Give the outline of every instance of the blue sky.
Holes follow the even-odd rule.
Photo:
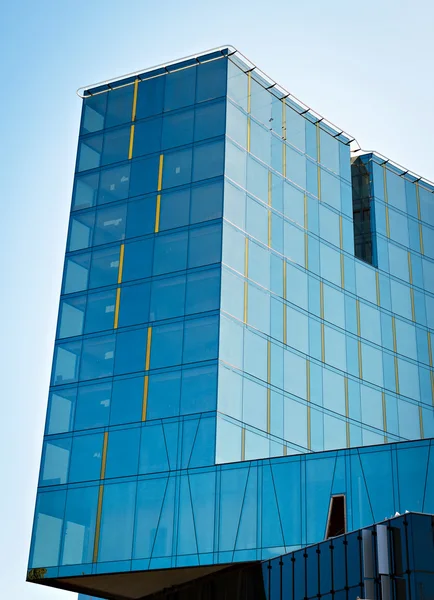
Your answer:
[[[432,24],[434,20],[434,4],[429,0],[366,0],[362,4],[345,0],[294,2],[287,0],[187,1],[111,0],[20,0],[3,4],[0,26],[0,60],[2,117],[0,121],[1,245],[3,280],[0,307],[2,318],[2,337],[0,361],[3,417],[0,422],[0,571],[2,575],[1,597],[10,600],[60,600],[74,595],[25,583],[25,577],[57,312],[80,113],[80,101],[74,91],[79,87],[225,44],[235,45],[267,74],[328,119],[357,138],[363,148],[374,149],[427,178],[434,180],[432,104],[434,99],[434,80],[432,76]]]

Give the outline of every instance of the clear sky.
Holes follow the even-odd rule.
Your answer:
[[[355,136],[364,149],[375,150],[429,179],[434,180],[432,105],[434,98],[432,59],[434,8],[433,0],[366,0],[362,3],[345,0],[312,0],[305,2],[286,0],[166,0],[154,2],[147,0],[6,0],[1,7],[0,32],[1,115],[0,120],[0,181],[2,281],[0,299],[2,323],[0,361],[2,417],[0,421],[0,552],[1,598],[5,600],[58,600],[75,597],[68,593],[24,583],[34,505],[61,278],[81,105],[76,88],[225,44],[236,46],[257,66],[308,105],[341,128]]]

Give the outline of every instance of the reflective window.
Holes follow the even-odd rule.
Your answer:
[[[78,390],[75,416],[74,429],[77,430],[108,426],[110,411],[111,387],[111,382],[94,385],[80,386]]]
[[[133,535],[133,527],[136,492],[136,482],[130,482],[107,485],[105,486],[101,520],[101,528],[98,557],[100,562],[126,560],[131,558]]]
[[[101,158],[103,143],[103,135],[97,135],[95,136],[88,137],[79,143],[77,162],[77,171],[83,171],[99,167],[101,162]]]
[[[152,233],[154,232],[155,224],[156,200],[155,196],[153,195],[128,203],[128,212],[126,228],[126,237],[130,238]]]
[[[139,324],[147,322],[149,318],[150,295],[151,285],[149,282],[128,286],[124,286],[121,291],[120,301],[119,322],[120,327]]]
[[[160,116],[155,118],[136,123],[134,127],[134,136],[133,157],[156,153],[160,151],[161,147],[162,120]]]
[[[194,112],[194,108],[172,113],[166,114],[163,119],[162,142],[162,146],[163,150],[175,147],[189,144],[193,142]]]
[[[102,93],[86,98],[83,103],[83,113],[80,134],[92,133],[100,130],[104,128],[104,122],[108,93]]]
[[[84,290],[87,288],[90,265],[91,254],[86,254],[76,255],[68,257],[65,260],[63,287],[63,293],[67,294]]]
[[[103,441],[103,433],[97,434],[75,436],[73,439],[70,465],[69,478],[70,483],[100,479]]]
[[[72,205],[72,210],[79,210],[90,207],[95,206],[96,202],[99,182],[99,173],[94,173],[77,177],[76,178],[74,187]]]
[[[171,372],[157,374],[149,376],[149,388],[147,406],[147,419],[150,420],[160,418],[170,417],[179,415],[180,407],[181,377],[181,371],[169,371]]]
[[[127,85],[127,86],[115,89],[107,93],[107,107],[105,127],[107,128],[131,121],[133,96],[134,92],[134,85]]]
[[[159,230],[161,231],[183,226],[188,225],[189,221],[190,205],[190,188],[185,188],[183,189],[164,193],[161,198],[161,204]]]
[[[182,375],[180,414],[185,415],[193,413],[198,413],[216,409],[217,381],[217,366],[206,366],[189,369],[183,369]]]
[[[207,317],[205,318],[197,319],[185,321],[183,359],[184,363],[202,361],[217,358],[218,340],[218,317]]]
[[[147,158],[136,160],[131,163],[131,179],[129,195],[131,197],[149,193],[157,190],[158,184],[159,156],[155,155]]]
[[[188,253],[188,267],[191,268],[214,263],[220,262],[221,258],[221,251],[222,235],[221,224],[217,225],[211,225],[190,230]]]
[[[95,217],[95,211],[88,212],[80,213],[71,216],[68,246],[68,251],[74,251],[87,248],[92,244],[92,239]]]
[[[220,269],[213,269],[188,274],[187,279],[187,283],[185,305],[185,314],[190,314],[219,309],[220,299]]]
[[[105,133],[104,138],[103,148],[101,162],[102,166],[122,161],[127,160],[130,140],[130,127],[123,127],[125,128],[116,129]]]
[[[187,265],[187,251],[188,231],[173,233],[157,236],[155,240],[153,274],[157,275],[185,269]]]
[[[181,150],[173,151],[165,154],[164,158],[163,175],[163,188],[168,188],[189,183],[191,182],[192,158],[192,148],[187,148]]]
[[[147,329],[137,329],[116,334],[116,350],[115,367],[114,371],[115,375],[143,371],[145,367],[145,358],[147,339]]]
[[[59,313],[59,323],[58,338],[65,338],[80,335],[84,332],[83,331],[84,316],[86,305],[86,297],[74,297],[61,301]]]
[[[163,111],[163,104],[164,90],[167,77],[165,76],[160,76],[140,82],[138,83],[138,90],[136,112],[136,118],[141,119],[164,112]]]
[[[95,523],[95,516],[97,509],[98,496],[99,490],[96,486],[68,490],[65,512],[65,525],[61,558],[60,564],[65,565],[77,565],[83,563],[91,563],[93,559]]]
[[[80,380],[86,380],[110,376],[113,374],[115,339],[115,335],[87,339],[83,340],[83,348],[81,360],[80,375]]]
[[[92,255],[92,260],[90,273],[89,286],[91,288],[95,288],[117,283],[119,266],[119,246],[93,251]]]
[[[57,391],[50,394],[49,398],[46,427],[46,433],[50,435],[58,433],[63,433],[71,430],[73,421],[76,395],[77,389],[74,387]]]
[[[110,431],[108,440],[107,457],[107,461],[105,473],[105,478],[110,478],[126,476],[131,476],[137,474],[138,468],[138,462],[140,438],[141,429],[138,427],[128,429],[114,430]]]
[[[152,238],[126,244],[124,252],[124,261],[122,277],[123,281],[128,281],[145,278],[151,276],[153,263],[154,239]]]
[[[224,139],[216,141],[195,145],[193,151],[193,181],[197,181],[223,175],[224,159]]]
[[[75,342],[71,342],[56,346],[54,356],[52,378],[52,385],[60,385],[77,381],[80,363],[81,348],[82,344],[80,340]]]
[[[107,169],[101,171],[98,198],[98,204],[104,204],[128,198],[130,183],[130,164],[120,166]],[[131,195],[135,195],[132,192]]]
[[[94,238],[94,245],[104,244],[121,240],[125,238],[126,216],[127,208],[125,204],[97,210]]]
[[[193,69],[197,71],[196,102],[201,102],[222,96],[226,94],[226,89],[227,67],[228,63],[227,59],[220,59],[212,61],[206,62]]]
[[[150,320],[153,321],[182,316],[184,313],[185,293],[186,277],[183,275],[176,277],[172,277],[164,279],[157,279],[152,282],[151,300],[150,309]]]
[[[44,443],[39,482],[39,486],[45,486],[58,485],[67,483],[67,478],[71,445],[71,438],[50,439]]]
[[[168,111],[187,106],[193,104],[195,100],[195,93],[197,68],[192,67],[172,72],[165,76],[166,80],[166,86],[164,100],[164,110]]]
[[[207,183],[193,187],[191,191],[191,204],[190,223],[197,223],[222,217],[223,193],[223,181],[216,181],[218,182]]]
[[[195,113],[194,134],[194,141],[200,141],[209,138],[224,135],[225,131],[225,104],[223,100],[218,102],[209,103],[196,107]]]
[[[32,568],[53,566],[58,565],[65,506],[66,495],[66,491],[57,491],[59,492],[39,493],[37,498],[30,564]]]
[[[116,290],[110,290],[88,295],[85,325],[84,328],[85,333],[91,333],[105,330],[113,328],[116,297]]]
[[[151,369],[181,364],[182,353],[183,333],[183,323],[174,323],[172,324],[153,327],[152,334],[151,359]]]
[[[135,377],[126,379],[117,379],[113,380],[110,417],[110,425],[116,425],[140,421],[142,416],[143,390],[144,386],[143,377]]]

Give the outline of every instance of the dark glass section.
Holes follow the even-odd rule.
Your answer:
[[[360,259],[377,267],[373,245],[373,219],[371,181],[369,169],[369,165],[364,162],[362,158],[356,158],[351,165],[352,187],[354,239],[355,256]]]
[[[332,496],[330,503],[329,516],[327,526],[327,531],[326,538],[329,538],[341,535],[346,532],[346,520],[345,499],[344,495]]]

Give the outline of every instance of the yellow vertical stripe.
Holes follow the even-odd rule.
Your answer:
[[[143,395],[142,408],[142,421],[146,421],[147,411],[148,394],[149,386],[149,376],[145,374],[144,381]]]
[[[399,377],[398,360],[397,356],[394,356],[394,360],[395,378],[395,383],[396,393],[400,395]]]
[[[344,255],[342,252],[340,255],[340,266],[341,284],[341,288],[344,289],[345,287],[345,270]]]
[[[357,334],[360,338],[361,334],[361,328],[360,309],[360,301],[358,300],[356,300],[356,310],[357,328]]]
[[[107,431],[105,432],[104,433],[103,444],[102,457],[100,475],[100,479],[104,479],[105,477],[106,463],[107,456],[108,436],[109,435]]]
[[[162,190],[163,167],[164,165],[164,154],[161,154],[159,158],[159,162],[158,181],[158,185],[157,190],[160,191]]]
[[[250,152],[251,140],[251,120],[249,116],[247,119],[247,147],[246,145],[247,152]]]
[[[429,330],[427,333],[428,344],[429,360],[429,365],[432,366],[433,366],[433,355],[432,346],[431,333]]]
[[[325,323],[321,322],[321,361],[324,362],[325,362],[325,335],[324,324]]]
[[[308,235],[309,234],[305,233],[305,267],[306,271],[308,269],[309,261],[309,256]]]
[[[422,408],[423,407],[419,406],[419,416],[420,432],[420,436],[423,440],[424,436],[424,432],[423,417]]]
[[[287,139],[286,130],[286,105],[283,99],[282,102],[282,136],[283,140],[286,140]]]
[[[146,350],[145,365],[145,369],[147,372],[150,368],[151,347],[152,335],[152,326],[149,326],[147,332],[147,341]]]
[[[113,324],[114,329],[118,329],[118,324],[120,305],[120,301],[121,289],[119,286],[116,290],[116,301],[115,305],[114,322],[114,326]]]
[[[348,378],[346,377],[344,378],[345,400],[345,404],[346,426],[346,446],[350,448],[350,435],[349,414],[349,401],[348,382]]]
[[[434,404],[434,371],[432,370],[430,371],[431,377],[431,385],[432,401],[433,406]]]
[[[244,461],[245,459],[245,428],[243,427],[241,431],[241,461]]]
[[[361,342],[362,341],[358,340],[358,350],[359,376],[360,379],[363,379],[363,374],[362,355],[362,347]]]
[[[421,214],[420,199],[420,195],[419,182],[415,182],[416,195],[417,215],[418,220],[421,221]]]
[[[386,227],[386,234],[387,238],[390,238],[390,231],[389,212],[389,208],[386,204],[385,209]]]
[[[137,103],[138,91],[138,85],[139,81],[137,78],[134,83],[133,101],[132,106],[132,115],[131,119],[134,123],[136,116]]]
[[[376,280],[376,302],[379,307],[381,302],[380,291],[379,272],[378,273],[377,269],[375,272]]]
[[[321,159],[320,138],[320,128],[318,123],[316,123],[316,130],[317,152],[317,163],[318,161],[317,170],[317,177],[318,193],[318,197],[320,201],[321,199],[321,170],[320,165]]]
[[[423,230],[422,225],[423,224],[419,223],[419,232],[420,250],[421,254],[424,254],[424,247]]]
[[[395,318],[396,317],[392,316],[392,325],[393,343],[393,350],[396,354],[397,350],[397,346],[396,329],[396,325]]]
[[[161,196],[159,193],[157,196],[156,202],[156,206],[155,223],[154,232],[157,233],[159,232],[160,215],[161,209]]]
[[[323,319],[324,319],[324,286],[323,281],[320,281],[320,318]]]
[[[415,309],[415,304],[414,293],[414,289],[412,288],[410,288],[411,309],[412,315],[412,321],[416,322]]]
[[[308,198],[306,192],[304,195],[304,227],[307,231],[308,227]]]
[[[118,277],[117,282],[118,284],[122,283],[123,268],[124,258],[124,253],[125,247],[124,249],[124,244],[121,244],[120,249],[119,260],[118,273]]]
[[[383,421],[384,441],[386,443],[388,442],[387,431],[387,420],[386,405],[385,392],[382,392],[382,403]]]
[[[387,182],[387,174],[385,165],[384,164],[382,165],[383,171],[383,183],[384,199],[385,203],[388,203],[388,199]]]
[[[283,448],[283,456],[287,456],[287,451],[288,449],[286,445],[284,445]]]
[[[286,178],[287,174],[287,169],[286,150],[286,144],[284,140],[283,139],[282,146],[282,173],[284,178]]]
[[[342,215],[339,215],[339,235],[340,245],[340,249],[343,249],[343,220]]]
[[[409,280],[410,284],[413,284],[413,280],[412,263],[411,254],[409,250],[407,253],[408,262]]]
[[[104,486],[100,484],[99,488],[96,519],[95,532],[93,552],[93,562],[97,562],[98,558],[99,542],[101,522],[101,518],[103,498]]]
[[[136,125],[132,124],[130,130],[129,150],[128,153],[128,159],[131,160],[133,156],[134,137],[135,133],[135,126]]]

